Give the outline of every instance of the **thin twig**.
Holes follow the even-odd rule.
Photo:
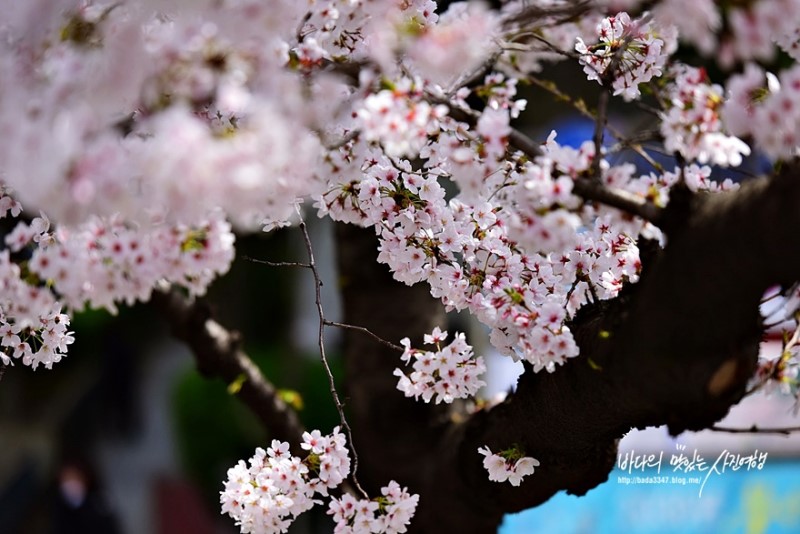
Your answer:
[[[537,5],[529,5],[524,7],[518,11],[510,13],[502,18],[501,23],[504,27],[516,24],[523,25],[532,21],[550,17],[566,17],[566,21],[579,16],[592,9],[592,2],[589,0],[583,0],[562,6],[544,7]]]
[[[554,85],[543,81],[530,75],[526,80],[555,96],[560,101],[567,103],[583,116],[594,121],[598,116],[590,110],[582,100],[577,101]],[[628,148],[633,151],[659,172],[663,172],[663,166],[654,160],[641,145],[641,139],[636,137],[628,138],[610,124],[606,124],[605,128],[617,141],[619,145]]]
[[[640,145],[645,142],[652,141],[657,141],[662,139],[660,132],[655,129],[642,129],[636,133],[627,137],[617,139],[617,145],[623,148],[627,148],[633,145]],[[614,129],[610,124],[607,128],[610,133]],[[620,150],[622,149],[615,146],[611,149]],[[621,132],[616,133],[622,137]],[[617,135],[611,134],[616,138],[617,138]]]
[[[340,422],[346,433],[353,458],[352,480],[356,488],[368,500],[368,495],[357,480],[358,456],[356,451],[351,428],[346,418],[343,405],[337,391],[333,374],[325,352],[324,339],[324,333],[326,322],[322,305],[321,290],[323,284],[316,266],[312,245],[305,221],[301,218],[299,226],[303,236],[308,257],[308,264],[314,278],[315,286],[315,298],[319,319],[318,342],[320,357],[328,377],[331,394],[340,418]]]
[[[247,261],[262,264],[273,267],[287,267],[308,268],[312,268],[311,264],[299,262],[274,262],[266,260],[257,259],[247,256],[242,257]]]
[[[365,327],[325,320],[324,323],[327,326],[332,326],[350,330],[358,331],[367,334],[383,345],[402,352],[406,349],[403,346],[395,344],[380,337]]]
[[[310,20],[313,14],[310,10],[303,17],[298,24],[295,34],[296,40],[298,44],[301,44],[304,40],[306,34],[303,33],[303,29],[308,21]]]
[[[633,140],[622,140],[618,142],[608,150],[608,153],[614,154],[625,149],[631,150],[638,155],[654,169],[661,174],[665,171],[664,166],[655,160],[653,158],[647,151],[643,145]]]
[[[591,175],[593,179],[599,182],[601,179],[601,170],[602,148],[604,137],[604,132],[607,120],[607,114],[609,98],[609,91],[603,90],[599,95],[597,112],[595,120],[595,126],[593,140],[595,150],[595,154],[591,164]]]
[[[800,427],[767,428],[763,428],[753,425],[748,428],[741,428],[717,426],[710,427],[710,430],[729,433],[751,433],[774,434],[781,434],[787,436],[794,432],[800,432]]]
[[[513,43],[517,42],[516,40],[525,37],[529,37],[541,43],[552,52],[554,53],[576,61],[582,58],[580,54],[568,50],[564,50],[555,45],[542,36],[534,32],[523,32],[514,35],[510,38],[510,42]]]
[[[661,94],[661,90],[658,85],[655,81],[651,80],[648,84],[651,90],[653,96],[656,100],[660,109],[652,108],[652,112],[654,112],[659,117],[662,111],[668,109],[668,103]]]
[[[346,134],[341,138],[335,141],[328,143],[324,143],[324,146],[327,151],[333,151],[338,149],[346,145],[351,141],[355,139],[360,135],[361,131],[358,129],[354,129]]]
[[[0,381],[1,381],[3,377],[8,366],[7,364],[3,363],[1,364],[0,365]]]

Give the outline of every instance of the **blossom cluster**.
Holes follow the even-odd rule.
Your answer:
[[[798,44],[799,35],[796,22],[800,16],[800,0],[773,0],[725,4],[711,0],[664,0],[654,7],[653,16],[660,27],[675,26],[682,40],[693,45],[705,56],[714,56],[723,68],[732,68],[737,61],[742,62],[758,61],[771,62],[776,56],[776,44],[796,60],[800,51]]]
[[[481,447],[477,451],[484,456],[483,467],[487,470],[490,481],[499,482],[504,482],[508,481],[512,486],[519,486],[523,478],[534,473],[534,468],[540,465],[539,461],[531,457],[524,456],[516,447],[503,451],[499,454],[494,453],[487,447]]]
[[[751,380],[750,391],[760,390],[768,395],[774,393],[795,398],[794,410],[796,415],[800,410],[800,284],[795,284],[791,287],[782,289],[778,287],[768,289],[762,300],[761,310],[765,323],[777,328],[773,333],[779,333],[782,337],[780,354],[775,355],[760,355],[755,373]],[[795,327],[793,331],[784,328],[791,321]]]
[[[233,236],[230,226],[218,211],[202,224],[191,227],[180,224],[160,224],[149,227],[132,227],[119,218],[94,218],[75,228],[59,227],[52,233],[32,234],[25,223],[20,223],[15,231],[7,236],[7,242],[13,251],[27,245],[30,237],[39,244],[34,249],[28,264],[29,270],[48,285],[70,309],[81,310],[86,306],[116,311],[117,302],[133,303],[148,300],[154,288],[163,281],[186,287],[192,295],[202,295],[212,280],[228,270],[233,259]]]
[[[557,316],[558,324],[549,322],[536,311],[551,291],[543,289],[526,304],[524,294],[535,276],[526,272],[531,259],[523,255],[509,238],[509,224],[499,210],[501,205],[484,202],[473,206],[456,198],[446,203],[444,189],[438,181],[437,174],[413,171],[408,160],[396,161],[380,155],[361,170],[365,174],[360,182],[349,179],[320,198],[317,206],[334,218],[355,221],[365,225],[374,224],[380,238],[379,261],[389,264],[396,279],[409,284],[425,280],[431,285],[433,295],[442,299],[447,306],[457,309],[469,308],[480,320],[493,327],[495,336],[505,336],[507,351],[512,354],[519,338],[529,340],[522,348],[523,357],[543,367],[578,353],[566,326],[564,313]],[[426,154],[436,158],[465,149],[464,157],[471,158],[474,150],[485,150],[483,143],[478,147],[453,146],[447,136],[440,136],[441,144]],[[529,326],[538,322],[551,333],[551,343],[534,344]],[[364,145],[349,145],[343,151],[364,150]],[[567,290],[552,289],[564,299]],[[449,162],[457,167],[458,156]],[[554,278],[545,283],[558,285]],[[500,172],[494,178],[505,180]],[[464,165],[464,171],[471,172],[471,167]],[[485,185],[479,182],[473,187],[481,188]],[[462,170],[453,167],[454,174]]]
[[[488,108],[496,110],[507,110],[511,119],[518,118],[521,112],[525,110],[527,106],[527,100],[518,98],[517,93],[518,80],[515,78],[510,78],[500,73],[486,75],[483,84],[475,88],[474,91],[477,95],[485,99]],[[464,89],[464,97],[468,95],[469,91]]]
[[[664,0],[655,6],[653,12],[654,19],[659,27],[667,28],[672,26],[676,28],[681,40],[693,44],[703,55],[710,55],[715,52],[718,46],[717,31],[722,27],[722,17],[714,0]]]
[[[664,138],[664,146],[670,152],[679,152],[686,160],[725,166],[739,166],[742,162],[742,157],[750,154],[750,147],[737,137],[726,135],[723,131],[720,110],[724,100],[722,86],[709,83],[705,70],[683,65],[673,66],[674,79],[668,87],[667,98],[667,109],[661,115],[661,132]]]
[[[719,183],[711,179],[712,168],[707,165],[700,166],[696,164],[689,164],[682,168],[677,167],[672,171],[665,171],[661,173],[652,173],[633,178],[628,177],[626,183],[614,182],[619,183],[627,190],[648,199],[657,205],[665,205],[669,202],[670,189],[682,181],[690,191],[700,191],[715,192],[735,190],[740,186],[729,178]],[[621,172],[617,174],[617,179],[621,180],[625,173]]]
[[[639,85],[661,75],[667,56],[663,39],[659,37],[649,21],[641,19],[632,21],[628,13],[622,12],[615,16],[604,18],[596,27],[598,42],[589,44],[578,36],[575,48],[589,80],[596,80],[602,84],[607,78],[613,87],[615,95],[621,95],[627,100],[632,100],[640,96]],[[614,72],[606,72],[610,67]]]
[[[15,360],[20,360],[35,370],[40,364],[49,369],[66,355],[68,347],[75,340],[69,330],[70,316],[62,312],[62,306],[48,289],[31,283],[29,279],[36,276],[30,273],[24,262],[12,257],[12,251],[8,248],[0,252],[0,363],[11,366]],[[22,206],[13,196],[13,191],[0,183],[0,220],[10,215],[15,218],[21,214]],[[19,223],[17,228],[24,228],[31,235],[26,239],[32,239],[48,227],[44,219],[36,218],[29,224]],[[13,237],[14,231],[5,238]]]
[[[510,107],[487,107],[478,126],[479,137],[460,137],[461,125],[443,120],[441,133],[420,154],[428,160],[425,168],[416,171],[408,160],[389,159],[359,138],[340,148],[335,163],[340,182],[316,200],[321,215],[375,227],[380,240],[378,260],[389,265],[395,278],[410,285],[423,280],[430,284],[432,294],[454,310],[468,309],[480,320],[491,327],[492,344],[509,355],[526,359],[538,370],[551,370],[579,352],[566,322],[569,315],[592,298],[613,298],[625,281],[636,281],[640,267],[635,239],[642,226],[607,213],[600,219],[594,210],[584,206],[571,194],[573,179],[590,168],[594,150],[591,142],[577,150],[558,145],[552,136],[545,145],[545,154],[534,161],[500,162],[497,155],[506,149]],[[459,186],[460,194],[448,201],[438,176],[444,172]],[[344,167],[349,161],[366,161],[361,167]]]
[[[40,364],[49,369],[66,355],[69,345],[74,342],[73,332],[68,331],[70,320],[69,316],[61,312],[60,305],[44,291],[27,287],[19,281],[19,272],[17,267],[9,263],[7,252],[0,253],[0,294],[0,361],[5,365],[11,365],[16,359],[35,370]]]
[[[418,495],[410,494],[395,481],[391,481],[388,485],[381,489],[382,496],[373,500],[365,499],[357,499],[349,494],[344,494],[340,499],[332,498],[329,507],[328,514],[333,516],[336,523],[334,534],[393,534],[404,533],[415,512],[419,499]]]
[[[441,402],[450,403],[457,399],[473,397],[485,383],[478,378],[487,370],[482,357],[474,357],[472,347],[466,343],[464,333],[457,333],[453,341],[442,348],[442,344],[447,338],[447,333],[436,327],[431,334],[425,334],[424,342],[429,345],[436,345],[436,351],[426,351],[410,348],[410,339],[404,338],[401,342],[405,349],[401,358],[407,365],[411,364],[414,370],[409,376],[400,369],[395,369],[394,375],[399,377],[397,388],[408,397],[422,398],[426,403],[434,399],[437,404]]]
[[[788,51],[797,51],[792,48],[792,35],[796,35],[797,27],[797,20],[800,20],[800,0],[774,0],[765,2],[750,2],[743,5],[733,7],[729,10],[728,17],[731,32],[721,45],[720,56],[730,62],[734,57],[743,60],[756,60],[771,61],[775,55],[775,40]]]
[[[722,116],[729,131],[737,135],[751,135],[757,144],[765,153],[774,158],[790,158],[796,155],[800,137],[800,68],[796,65],[775,75],[765,72],[759,67],[753,64],[748,64],[743,73],[730,77],[728,84],[729,100],[723,105]]]
[[[134,226],[117,217],[103,218],[95,217],[76,227],[65,225],[53,227],[47,216],[34,217],[30,222],[18,221],[4,237],[5,250],[0,253],[0,327],[3,336],[0,360],[10,364],[9,355],[36,369],[40,364],[49,369],[63,357],[74,340],[68,328],[70,321],[69,314],[87,307],[107,309],[115,313],[119,302],[148,301],[154,288],[166,282],[184,287],[193,295],[202,295],[212,280],[229,269],[234,254],[232,229],[219,212],[214,212],[202,224],[190,226],[154,221],[150,226]],[[20,215],[19,203],[6,190],[0,201],[4,214]]]
[[[306,128],[291,126],[289,101],[278,106],[270,96],[271,91],[292,90],[297,81],[278,70],[269,82],[276,87],[262,87],[262,77],[289,61],[288,50],[278,42],[240,42],[224,27],[242,15],[232,8],[214,23],[194,23],[184,18],[143,18],[127,3],[99,10],[73,12],[63,24],[90,27],[98,40],[88,47],[78,35],[54,38],[57,26],[41,37],[42,42],[23,42],[4,56],[8,70],[21,72],[17,84],[4,84],[0,101],[0,129],[9,139],[0,149],[6,183],[16,187],[24,205],[42,210],[60,222],[77,224],[94,214],[120,214],[136,222],[147,221],[155,212],[173,222],[195,222],[221,206],[238,226],[253,228],[263,220],[283,221],[293,214],[293,203],[314,189],[319,140]],[[41,177],[42,187],[21,187],[31,172]],[[42,54],[31,54],[23,47],[46,48]],[[21,122],[12,110],[21,110],[26,116]],[[51,130],[51,135],[41,136],[41,130]]]
[[[444,115],[446,108],[442,106],[432,106],[425,100],[421,98],[422,94],[418,83],[406,78],[391,88],[370,95],[364,100],[362,108],[357,111],[358,125],[363,131],[364,137],[369,141],[378,141],[388,156],[415,156],[426,143],[429,135],[435,134],[438,129],[438,119]]]
[[[13,197],[13,191],[0,181],[0,219],[4,218],[10,214],[12,217],[16,217],[20,215],[22,211],[22,205]]]
[[[292,5],[297,12],[292,23],[299,24],[300,43],[294,50],[303,58],[302,48],[315,49],[314,55],[328,59],[347,58],[372,61],[389,70],[393,69],[406,47],[414,44],[406,42],[409,37],[422,38],[440,19],[434,0],[406,0],[399,2],[392,0],[365,1],[361,0],[328,0],[307,5],[290,2],[280,2],[285,5]],[[266,11],[274,10],[271,5]]]
[[[247,464],[241,460],[229,470],[220,497],[222,512],[231,516],[243,533],[268,534],[286,531],[292,520],[319,502],[314,495],[327,495],[329,490],[340,485],[350,472],[349,453],[345,445],[345,438],[337,426],[330,435],[322,435],[318,430],[304,433],[302,447],[309,454],[303,459],[289,453],[289,443],[274,440],[268,449],[257,448]]]
[[[420,34],[409,43],[405,52],[405,60],[427,80],[446,89],[456,86],[460,75],[469,72],[479,65],[490,55],[492,48],[491,43],[498,33],[498,21],[495,12],[488,10],[482,3],[456,2],[453,6],[439,17],[436,24],[428,24]]]

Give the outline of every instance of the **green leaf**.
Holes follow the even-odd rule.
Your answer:
[[[298,391],[290,389],[279,389],[277,393],[280,399],[287,404],[292,407],[296,410],[302,410],[304,407],[304,403],[302,395]]]
[[[238,393],[241,389],[243,385],[247,380],[247,376],[243,373],[238,375],[236,379],[227,386],[227,390],[230,395],[234,395]]]
[[[595,362],[590,358],[587,359],[587,360],[591,368],[596,371],[602,371],[603,369],[602,367]]]

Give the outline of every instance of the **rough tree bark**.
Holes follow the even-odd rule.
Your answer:
[[[774,283],[787,285],[800,279],[800,257],[792,252],[800,243],[800,177],[794,167],[773,178],[751,181],[734,193],[707,195],[678,191],[661,221],[669,242],[663,251],[642,242],[644,269],[640,283],[628,286],[619,299],[585,307],[571,324],[582,353],[552,374],[534,374],[527,368],[514,394],[495,408],[468,416],[455,409],[427,405],[402,397],[391,371],[399,364],[398,353],[356,332],[346,332],[347,404],[361,461],[360,479],[372,492],[392,478],[420,495],[420,507],[412,525],[412,532],[495,532],[504,514],[539,505],[562,489],[580,496],[606,480],[614,464],[618,439],[631,429],[666,424],[672,433],[706,428],[726,415],[730,407],[741,399],[756,364],[761,332],[758,305],[765,290]],[[365,326],[385,339],[418,338],[441,321],[442,308],[428,296],[426,286],[407,287],[392,280],[385,266],[376,263],[376,241],[371,231],[341,226],[337,231],[345,322]],[[489,481],[476,448],[485,444],[498,451],[516,443],[542,464],[519,488]]]

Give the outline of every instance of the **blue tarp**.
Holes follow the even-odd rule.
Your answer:
[[[610,474],[609,481],[582,497],[568,496],[562,492],[539,507],[506,517],[498,534],[563,533],[645,533],[650,534],[699,533],[800,534],[800,461],[781,461],[770,458],[761,469],[715,472],[675,472],[667,461],[660,469],[650,468],[635,470],[630,473],[617,468]]]

